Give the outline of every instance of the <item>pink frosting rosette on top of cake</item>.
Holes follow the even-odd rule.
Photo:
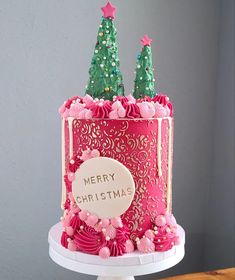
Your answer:
[[[171,103],[169,98],[166,94],[162,93],[158,93],[154,98],[151,99],[156,103],[157,102],[163,106],[163,107],[167,106],[169,108],[170,112],[169,116],[172,117],[173,117],[173,107],[172,103]]]
[[[100,100],[100,101],[95,103],[91,106],[91,110],[93,113],[93,118],[109,118],[109,114],[111,111],[112,110],[111,103],[109,100]]]

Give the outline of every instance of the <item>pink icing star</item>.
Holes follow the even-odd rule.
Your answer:
[[[103,11],[105,19],[106,18],[110,18],[114,19],[116,10],[115,6],[114,6],[109,2],[105,5],[107,6],[102,7],[101,10]]]
[[[150,46],[152,41],[152,39],[147,36],[149,35],[144,35],[144,36],[141,40],[141,44],[144,46]]]

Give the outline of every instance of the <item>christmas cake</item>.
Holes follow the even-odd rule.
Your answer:
[[[142,48],[137,60],[133,94],[124,95],[123,79],[120,67],[114,22],[116,8],[109,1],[106,6],[102,8],[103,15],[89,72],[89,79],[84,97],[76,96],[67,100],[59,109],[62,120],[62,200],[61,205],[64,212],[61,221],[63,228],[61,235],[61,245],[70,250],[97,255],[103,258],[119,256],[137,250],[143,253],[148,253],[156,251],[166,251],[180,243],[180,236],[177,223],[172,213],[172,168],[173,146],[173,107],[168,97],[164,94],[155,92],[154,71],[152,61],[151,44],[152,40],[146,35],[141,39]]]

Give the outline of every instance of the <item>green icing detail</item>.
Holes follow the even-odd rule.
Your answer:
[[[116,95],[124,96],[124,91],[123,78],[119,68],[120,64],[118,54],[118,50],[116,40],[116,35],[117,33],[113,23],[112,19],[108,18],[102,18],[102,22],[99,28],[98,32],[97,41],[94,53],[89,71],[89,79],[88,84],[86,88],[86,93],[90,95],[94,98],[102,98],[106,100],[113,100],[113,96],[118,96]]]
[[[137,61],[136,72],[136,77],[135,79],[133,96],[137,99],[138,98],[143,98],[144,96],[148,96],[153,97],[156,95],[154,85],[154,77],[152,61],[152,56],[151,47],[149,46],[144,46],[141,52],[138,57]]]

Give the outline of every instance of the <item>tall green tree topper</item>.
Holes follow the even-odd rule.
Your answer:
[[[94,98],[102,98],[106,100],[113,100],[113,97],[118,95],[123,96],[124,92],[123,78],[120,69],[120,63],[118,55],[118,50],[116,40],[116,36],[117,32],[113,22],[115,15],[116,8],[109,2],[108,2],[105,7],[102,7],[103,15],[101,24],[98,31],[97,42],[95,48],[94,53],[89,71],[89,80],[86,89],[86,93],[91,95]]]

